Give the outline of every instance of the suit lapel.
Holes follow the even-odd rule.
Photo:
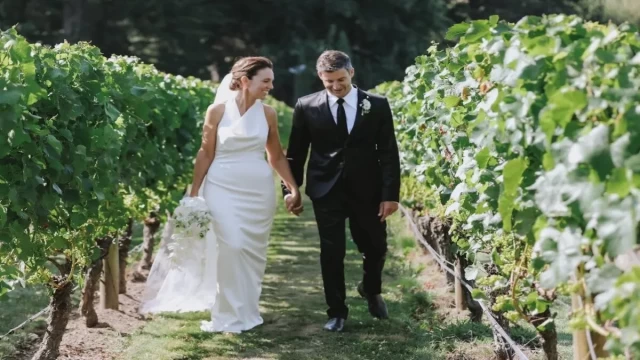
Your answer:
[[[337,125],[332,115],[330,110],[327,92],[326,90],[320,93],[318,97],[318,101],[319,117],[318,121],[329,122],[329,127],[330,125],[333,129],[337,129]]]
[[[363,112],[361,106],[363,100],[366,96],[366,94],[358,88],[356,87],[357,92],[358,96],[357,97],[356,112],[356,116],[355,118],[353,127],[350,133],[350,137],[355,133],[360,126],[362,122],[362,114]]]

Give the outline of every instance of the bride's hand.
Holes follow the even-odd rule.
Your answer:
[[[299,215],[303,210],[302,200],[299,191],[295,190],[288,194],[285,198],[285,203],[287,210],[295,215]]]

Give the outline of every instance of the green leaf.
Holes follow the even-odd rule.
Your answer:
[[[1,228],[6,224],[7,218],[7,207],[2,204],[0,204],[0,228]]]
[[[18,147],[25,143],[29,142],[31,139],[27,133],[19,126],[18,126],[13,129],[14,130],[9,131],[9,135],[7,140],[12,147]]]
[[[498,209],[503,221],[503,227],[505,231],[511,231],[512,225],[512,213],[515,206],[515,200],[519,186],[522,180],[522,176],[527,165],[526,159],[522,158],[518,158],[509,161],[505,166],[503,172],[504,181],[503,184],[503,190],[500,196]]]
[[[55,236],[52,241],[50,246],[55,249],[64,249],[68,247],[68,245],[67,241],[64,237],[60,236]]]
[[[477,163],[479,168],[484,169],[487,167],[488,161],[489,161],[491,157],[490,152],[488,148],[485,147],[476,154],[475,159]]]
[[[550,143],[552,140],[555,132],[556,126],[556,122],[554,118],[554,115],[552,111],[549,107],[545,107],[540,113],[540,127],[543,132],[546,136],[547,141]]]
[[[144,95],[148,92],[148,89],[144,87],[143,87],[136,86],[132,87],[130,92],[131,92],[132,95],[140,97]]]
[[[52,146],[59,156],[61,154],[63,147],[62,143],[54,136],[50,134],[46,138],[48,144]]]
[[[536,308],[536,313],[540,314],[545,312],[548,308],[548,304],[546,301],[542,300],[538,300],[537,302],[536,300],[536,305],[535,310]]]
[[[607,183],[607,192],[611,194],[615,194],[621,197],[626,197],[630,193],[632,185],[628,177],[626,168],[616,168],[611,175]]]
[[[539,210],[535,207],[528,207],[524,209],[516,212],[515,223],[515,230],[518,234],[524,238],[531,234],[539,215]]]
[[[558,126],[563,129],[569,124],[575,113],[586,107],[587,103],[587,98],[584,92],[577,90],[571,90],[573,91],[561,92],[556,92],[551,98],[548,106],[541,115],[541,124],[548,138],[549,138],[556,126]]]
[[[521,76],[521,80],[536,81],[545,73],[543,71],[545,66],[545,62],[541,60],[540,60],[535,63],[535,64],[527,66],[523,71]]]
[[[77,229],[84,225],[87,221],[87,217],[83,213],[77,212],[73,212],[70,217],[71,225],[74,229]]]
[[[471,26],[464,36],[463,39],[468,43],[472,43],[476,42],[485,37],[489,36],[491,32],[491,29],[489,25],[486,20],[476,20],[471,23]]]
[[[486,300],[488,299],[486,295],[483,290],[477,289],[473,289],[471,293],[473,299],[480,300]]]
[[[68,129],[60,129],[59,132],[67,141],[71,142],[73,141],[73,137],[71,133]]]
[[[616,61],[615,55],[611,52],[601,48],[600,48],[596,50],[595,54],[599,61],[606,64],[607,63],[615,63]]]
[[[20,100],[22,96],[22,92],[20,90],[13,88],[12,90],[11,88],[6,90],[0,89],[0,104],[14,105],[17,104]]]
[[[76,154],[81,156],[86,157],[86,147],[83,145],[79,145],[77,146],[76,147]]]
[[[447,108],[452,108],[456,106],[460,103],[460,98],[456,96],[448,96],[443,99],[443,101],[444,103]]]
[[[39,203],[46,212],[47,212],[51,211],[59,200],[60,198],[59,196],[51,192],[46,192],[42,197]],[[57,193],[60,194],[62,193]]]
[[[555,162],[552,154],[548,152],[543,155],[543,168],[548,171],[549,171],[555,167]]]
[[[105,107],[105,112],[110,119],[115,122],[117,120],[121,113],[120,112],[117,108],[110,103],[107,103]]]
[[[455,40],[459,38],[465,34],[468,30],[470,26],[469,24],[465,23],[461,23],[459,24],[453,25],[448,31],[445,36],[446,41],[447,40]]]
[[[492,261],[495,265],[500,266],[504,265],[503,264],[503,260],[502,262],[501,256],[498,252],[496,248],[495,247],[492,251],[491,255]]]
[[[12,60],[18,63],[24,62],[28,62],[31,58],[30,57],[30,45],[23,39],[19,39],[18,41],[14,41],[10,46],[5,46],[5,49],[9,49],[9,53],[11,54]]]
[[[451,125],[453,128],[457,128],[462,125],[464,124],[464,119],[463,115],[459,112],[453,112],[451,116]]]
[[[20,202],[19,198],[19,194],[16,188],[14,187],[12,187],[9,191],[8,196],[9,200],[13,203],[18,203]]]
[[[556,38],[550,36],[543,35],[533,38],[524,37],[523,40],[524,45],[528,48],[529,55],[534,57],[539,56],[551,56],[556,54]]]

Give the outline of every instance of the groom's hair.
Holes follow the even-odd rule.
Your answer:
[[[319,57],[316,64],[316,70],[319,72],[333,72],[342,69],[350,70],[352,67],[351,61],[348,55],[342,51],[334,50],[325,50]]]

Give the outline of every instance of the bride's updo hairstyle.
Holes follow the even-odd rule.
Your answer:
[[[243,76],[247,76],[248,79],[252,79],[259,71],[265,68],[273,69],[273,64],[267,57],[244,57],[235,62],[231,70],[232,78],[229,86],[232,91],[240,90],[242,86],[240,80]]]

